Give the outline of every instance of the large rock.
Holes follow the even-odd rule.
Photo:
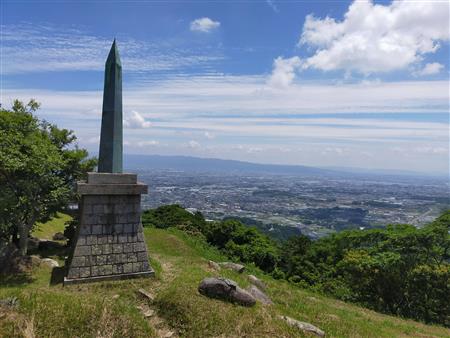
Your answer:
[[[212,269],[218,271],[220,271],[220,267],[219,264],[213,261],[209,260],[208,262],[208,266]]]
[[[251,283],[256,286],[261,290],[265,291],[266,290],[266,286],[264,282],[263,282],[255,276],[253,275],[248,275],[248,279],[250,282]]]
[[[320,337],[325,337],[325,332],[313,325],[309,323],[299,321],[294,319],[287,316],[278,316],[282,319],[287,322],[288,325],[299,329],[306,332],[312,333]]]
[[[255,305],[256,301],[254,297],[246,291],[238,286],[237,283],[231,280],[223,278],[205,278],[200,284],[198,288],[199,292],[203,295],[213,298],[221,299],[239,304],[245,306],[251,306]]]
[[[268,305],[272,305],[273,303],[269,297],[255,285],[252,285],[248,287],[247,290],[254,298],[264,304]]]
[[[218,264],[220,265],[220,266],[237,272],[240,273],[244,272],[245,268],[246,267],[240,264],[229,262],[222,262]]]
[[[41,264],[47,265],[48,267],[52,268],[59,267],[59,263],[55,260],[50,258],[45,258],[41,259]]]

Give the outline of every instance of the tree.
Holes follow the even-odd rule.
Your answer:
[[[28,104],[15,100],[11,110],[0,108],[0,238],[18,243],[21,255],[26,255],[29,234],[36,222],[47,220],[67,205],[69,201],[75,198],[73,188],[75,181],[84,177],[88,171],[92,171],[96,164],[96,159],[89,158],[86,150],[78,148],[75,142],[76,138],[72,130],[62,129],[45,121],[41,121],[32,114],[41,106],[34,100],[30,100]]]
[[[405,224],[388,225],[385,229],[354,230],[345,231],[313,241],[303,237],[295,237],[284,243],[279,266],[289,280],[302,285],[310,285],[315,289],[347,301],[352,301],[380,311],[450,326],[448,296],[450,292],[450,274],[450,210],[445,212],[433,222],[421,228]]]

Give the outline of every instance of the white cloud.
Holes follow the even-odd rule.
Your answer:
[[[264,162],[319,165],[386,166],[401,168],[428,168],[443,171],[448,167],[448,156],[443,156],[443,152],[448,148],[448,122],[427,117],[427,113],[447,113],[449,100],[448,81],[419,81],[377,82],[361,84],[328,84],[306,81],[295,83],[283,90],[273,90],[266,86],[265,77],[218,76],[179,78],[124,88],[124,111],[159,112],[150,114],[153,125],[150,129],[124,129],[124,139],[130,142],[130,153],[189,154],[199,156],[211,156]],[[57,122],[59,126],[75,130],[81,144],[97,152],[96,144],[87,144],[86,140],[99,135],[101,116],[85,113],[101,106],[102,91],[54,91],[31,88],[27,89],[4,89],[2,103],[8,107],[15,97],[25,101],[32,97],[43,103],[38,113],[40,118]],[[162,143],[158,146],[138,147],[136,143],[156,139]],[[335,149],[321,160],[320,154],[327,147],[338,147],[346,151],[341,154]],[[362,160],[362,150],[373,154],[373,162],[367,163]],[[421,113],[428,122],[408,118],[409,113]],[[279,147],[295,149],[302,148],[301,153],[294,150],[287,156]],[[423,146],[432,147],[437,150],[426,152],[412,150]],[[213,142],[207,140],[206,133],[222,136]],[[388,150],[396,145],[407,149],[400,153]],[[388,119],[379,114],[377,118],[367,115],[375,112],[390,115]],[[201,138],[215,147],[212,151],[202,144]],[[245,146],[231,149],[237,143]],[[403,154],[410,154],[406,162]],[[331,114],[314,117],[313,114]],[[348,157],[348,163],[339,163]],[[353,148],[347,151],[350,144]]]
[[[208,131],[204,132],[204,134],[205,138],[210,139],[214,139],[215,137],[216,136],[212,133]]]
[[[279,9],[278,8],[274,2],[274,0],[266,0],[267,5],[271,8],[274,12],[279,13]]]
[[[443,155],[447,154],[448,157],[450,155],[449,150],[449,148],[443,147],[424,146],[420,146],[413,149],[415,151],[419,153],[432,154],[439,154]]]
[[[140,113],[136,111],[132,111],[130,117],[124,119],[123,122],[124,127],[134,129],[138,129],[149,128],[152,126],[151,122],[145,120],[145,119]]]
[[[105,61],[112,43],[110,39],[92,35],[79,30],[69,29],[64,26],[50,26],[22,24],[15,25],[1,25],[1,39],[3,55],[1,73],[8,74],[66,71],[103,71]],[[136,73],[174,70],[184,68],[209,66],[213,63],[223,59],[220,51],[204,46],[200,49],[193,46],[186,47],[183,43],[176,44],[137,40],[125,37],[118,40],[124,71]]]
[[[426,54],[435,52],[440,46],[440,42],[449,40],[449,6],[448,2],[428,1],[412,1],[402,0],[394,1],[389,5],[373,4],[370,0],[353,1],[341,22],[329,17],[323,19],[308,15],[305,22],[299,44],[315,49],[314,55],[306,59],[305,66],[327,71],[336,70],[352,71],[367,74],[405,69],[412,65],[420,63]]]
[[[188,145],[189,148],[196,149],[200,148],[201,146],[199,142],[192,140],[190,140],[187,145]]]
[[[438,74],[444,67],[445,66],[439,63],[435,62],[433,63],[427,63],[418,73],[417,71],[417,75],[424,76]]]
[[[345,152],[344,148],[340,147],[325,147],[321,153],[323,155],[329,154],[332,153],[339,155],[345,154],[343,153]]]
[[[137,146],[140,147],[156,146],[159,145],[159,141],[153,140],[149,140],[151,141],[141,141],[137,142]]]
[[[203,17],[195,20],[190,23],[190,29],[191,31],[195,31],[207,33],[219,27],[220,26],[220,22],[211,20],[211,19],[207,17]]]
[[[285,88],[289,86],[293,81],[295,77],[295,72],[301,67],[302,63],[299,57],[295,56],[291,58],[286,58],[279,57],[274,60],[272,73],[268,81],[269,85],[276,88]]]
[[[94,136],[96,137],[91,137],[84,141],[87,143],[90,144],[99,144],[100,140],[100,136]]]
[[[156,128],[159,124],[156,119],[190,118],[202,115],[205,119],[219,116],[252,118],[260,116],[279,114],[290,115],[321,113],[371,113],[375,112],[386,113],[411,113],[448,112],[449,103],[448,81],[407,81],[358,84],[327,84],[305,81],[300,84],[294,84],[282,91],[265,88],[265,77],[229,76],[213,76],[176,79],[127,88],[124,93],[124,111],[150,111],[159,113],[152,113],[153,124]],[[58,117],[79,119],[101,120],[99,115],[83,113],[102,106],[102,91],[57,91],[32,88],[26,89],[9,89],[3,88],[3,96],[0,100],[4,106],[11,105],[15,97],[27,102],[32,96],[42,103],[41,113],[45,113],[47,119]],[[213,129],[203,128],[202,133],[206,131],[216,133]]]
[[[259,153],[263,151],[264,149],[261,147],[249,147],[247,150],[247,152],[251,154],[254,153]]]

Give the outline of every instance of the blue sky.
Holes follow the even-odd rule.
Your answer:
[[[449,173],[449,5],[447,1],[203,1],[9,1],[1,2],[1,104],[8,107],[14,98],[25,100],[33,97],[43,104],[38,116],[76,132],[80,145],[95,153],[98,148],[101,114],[104,64],[113,38],[117,38],[123,66],[124,140],[126,153],[184,155],[244,160],[252,162],[412,170],[433,173]]]

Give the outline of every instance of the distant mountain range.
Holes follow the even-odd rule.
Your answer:
[[[410,172],[395,170],[377,170],[335,167],[331,168],[320,168],[297,165],[288,165],[262,164],[233,160],[228,160],[209,158],[201,158],[186,156],[139,155],[126,154],[124,160],[127,169],[138,170],[152,169],[155,170],[170,170],[190,172],[204,172],[256,174],[279,174],[288,175],[342,177],[353,177],[382,176],[386,178],[387,176],[403,177],[420,176],[425,178],[432,176],[420,173]]]
[[[208,158],[201,158],[185,156],[172,156],[150,155],[125,155],[124,162],[129,169],[166,169],[184,171],[209,172],[240,173],[251,173],[305,175],[329,175],[333,173],[333,170],[297,165],[282,165],[262,164],[233,160],[228,160]]]

